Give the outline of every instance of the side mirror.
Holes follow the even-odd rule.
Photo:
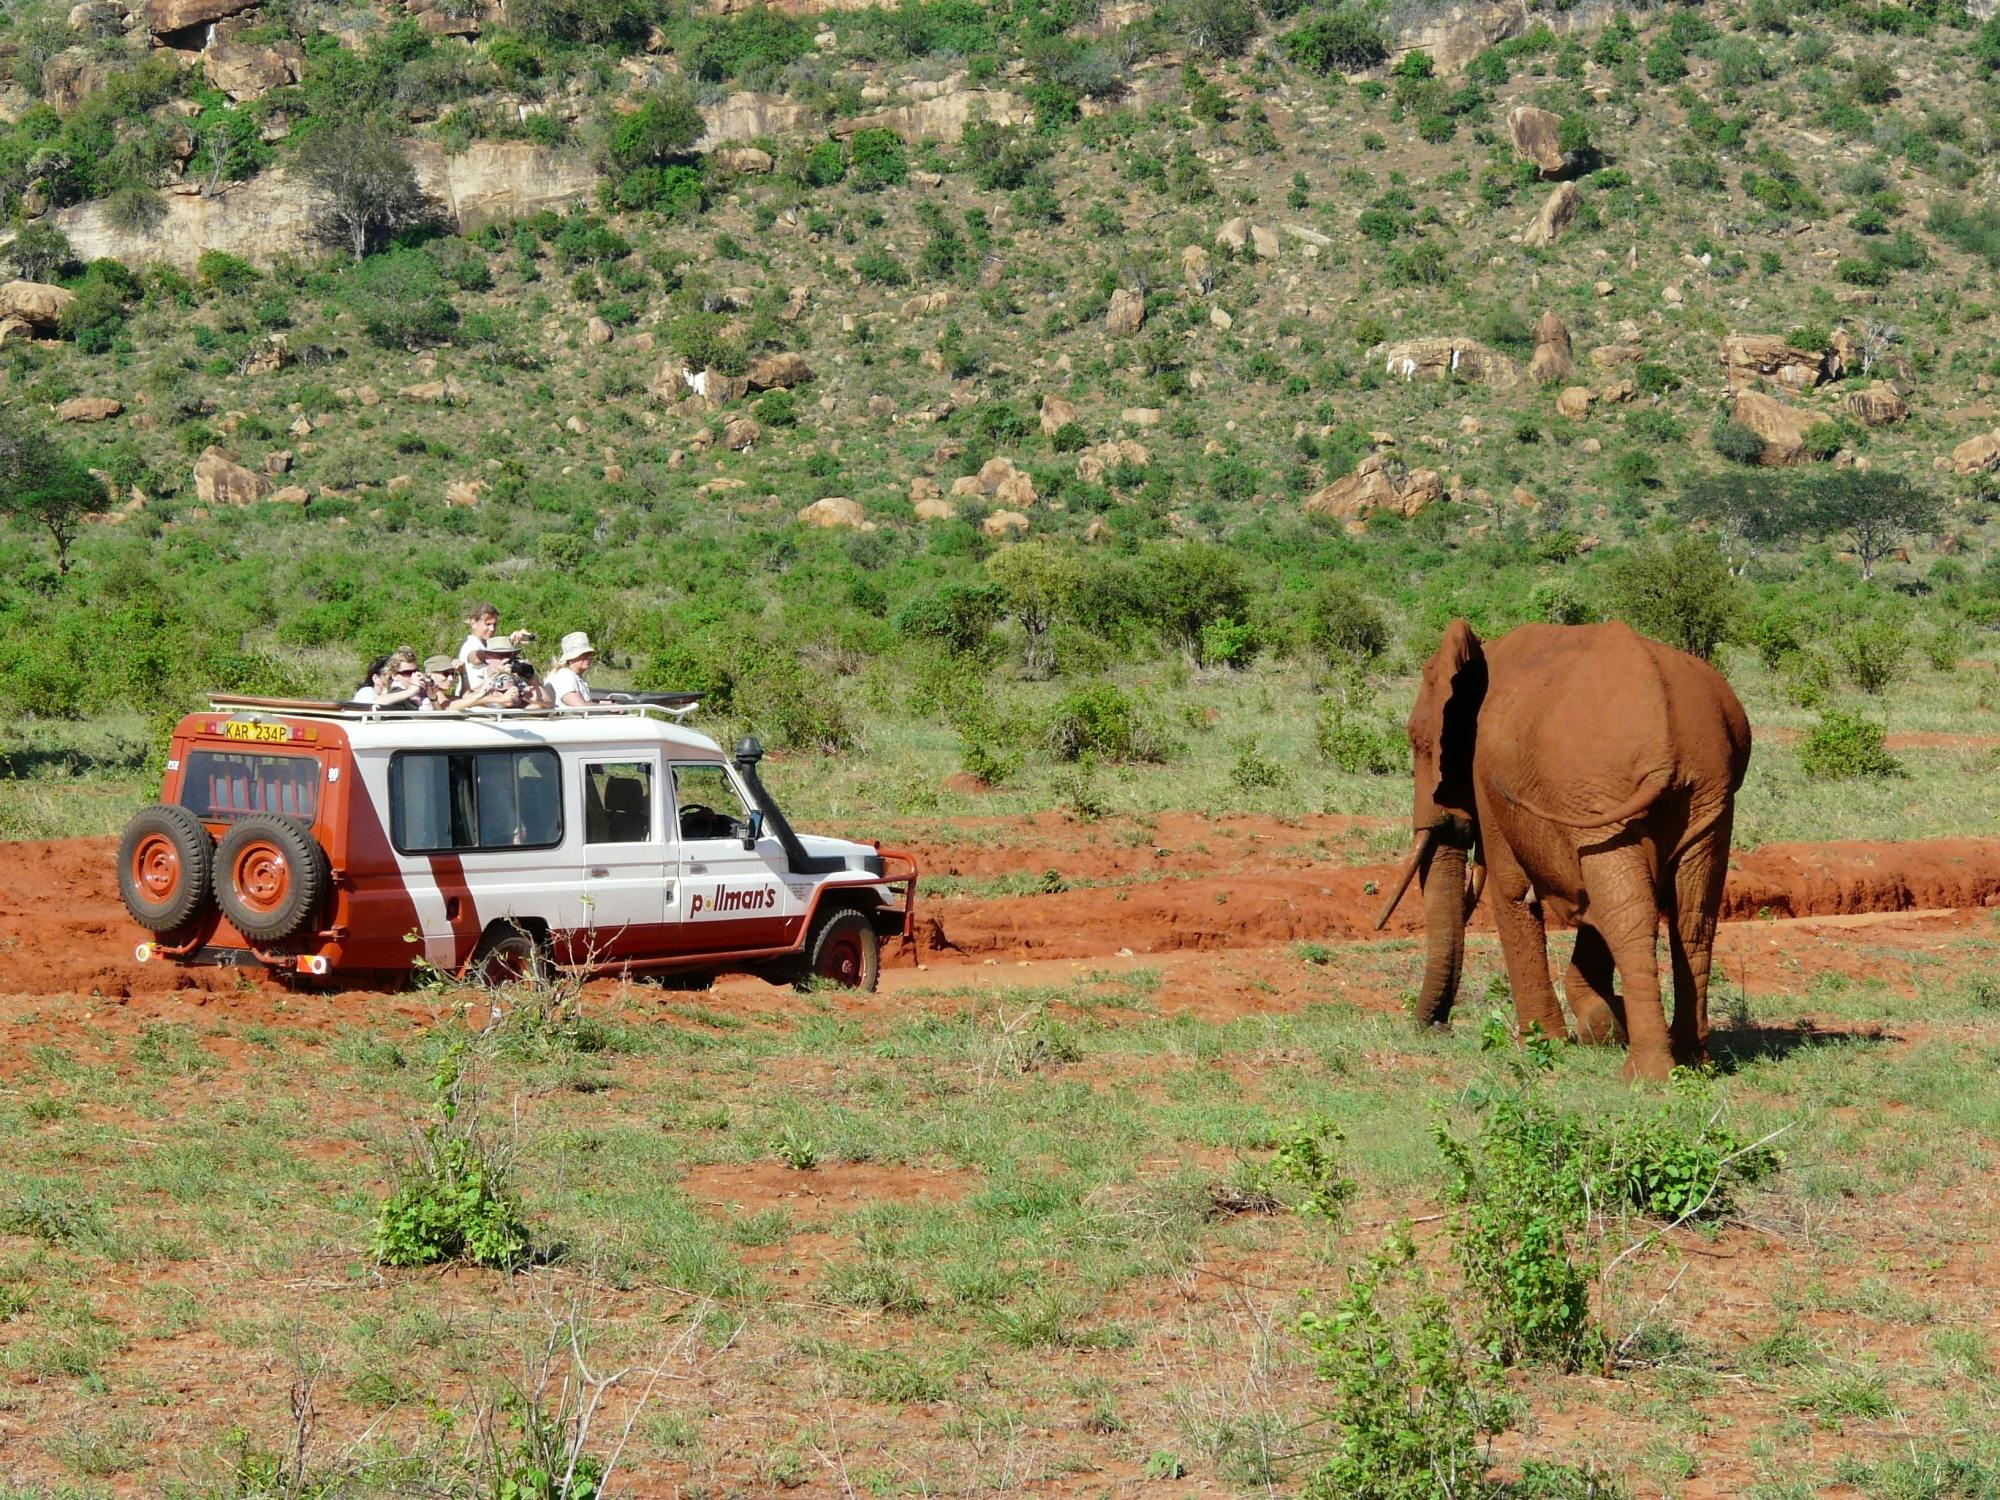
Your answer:
[[[747,851],[754,851],[764,829],[765,814],[760,810],[750,812],[743,840],[743,848]]]

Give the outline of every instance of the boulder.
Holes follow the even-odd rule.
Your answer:
[[[1635,382],[1628,378],[1611,383],[1604,387],[1601,393],[1601,398],[1604,402],[1612,404],[1621,404],[1633,402],[1637,396],[1637,388]]]
[[[588,321],[585,328],[585,340],[588,344],[598,346],[611,344],[615,335],[610,324],[600,316],[592,316]]]
[[[1865,390],[1851,393],[1847,400],[1848,411],[1864,425],[1869,427],[1889,425],[1906,420],[1909,414],[1908,403],[1893,388],[1877,380]]]
[[[736,173],[761,175],[771,173],[774,165],[773,158],[763,150],[753,147],[723,147],[711,153],[710,160],[722,170]]]
[[[264,498],[272,503],[286,504],[304,506],[309,502],[310,496],[308,490],[301,485],[291,484],[274,490]]]
[[[1194,295],[1205,296],[1212,290],[1214,277],[1212,261],[1207,251],[1199,245],[1187,245],[1181,253],[1181,264],[1184,281]]]
[[[950,291],[937,291],[913,296],[904,300],[899,309],[902,318],[907,319],[947,310],[953,305],[954,299]]]
[[[1644,358],[1644,349],[1638,345],[1630,343],[1612,343],[1594,347],[1590,352],[1589,358],[1592,365],[1601,370],[1612,370],[1628,364],[1636,364]]]
[[[1077,460],[1077,476],[1088,483],[1099,483],[1111,469],[1125,466],[1144,467],[1150,463],[1150,455],[1147,449],[1136,441],[1128,438],[1109,441],[1081,453]]]
[[[1567,165],[1567,159],[1560,146],[1560,118],[1553,113],[1531,106],[1518,106],[1507,114],[1506,123],[1515,151],[1522,159],[1534,162],[1545,180],[1559,176]]]
[[[997,456],[986,461],[973,479],[976,486],[976,493],[987,495],[997,494],[1003,486],[1014,480],[1023,477],[1012,460],[1003,456]]]
[[[1119,287],[1112,294],[1106,316],[1106,331],[1116,337],[1138,333],[1144,324],[1145,308],[1143,294],[1134,290]]]
[[[99,37],[109,37],[119,34],[123,29],[126,13],[123,7],[108,0],[81,0],[68,11],[67,22],[71,30]]]
[[[816,501],[797,512],[797,521],[811,527],[873,530],[873,524],[866,521],[862,506],[855,500],[845,497],[827,497]]]
[[[721,439],[728,449],[739,452],[747,451],[761,439],[762,429],[756,421],[747,417],[737,417],[726,424]]]
[[[294,453],[288,449],[274,449],[266,452],[262,462],[263,471],[270,476],[276,476],[289,472],[294,460]]]
[[[880,394],[869,397],[866,410],[870,419],[877,421],[894,421],[898,414],[899,408],[894,399]]]
[[[2000,467],[2000,432],[1988,432],[1962,442],[1952,450],[1951,465],[1954,474],[1969,475],[1991,472]]]
[[[1724,340],[1720,357],[1727,373],[1727,389],[1730,394],[1752,387],[1760,376],[1792,390],[1809,390],[1829,377],[1828,358],[1823,352],[1800,349],[1790,345],[1782,338],[1770,335],[1732,335]]]
[[[44,100],[60,114],[67,115],[107,82],[114,70],[110,61],[82,48],[70,48],[53,55],[43,64],[41,79]]]
[[[484,479],[473,478],[454,481],[447,485],[444,494],[445,505],[454,508],[476,508],[491,488]]]
[[[215,21],[252,8],[260,0],[148,0],[143,12],[144,24],[156,36],[181,31],[189,27]]]
[[[1534,220],[1523,233],[1522,242],[1529,246],[1546,246],[1554,244],[1573,221],[1580,202],[1580,194],[1574,182],[1562,182],[1553,190]]]
[[[1760,462],[1769,467],[1799,463],[1805,457],[1803,435],[1821,420],[1813,413],[1789,406],[1762,392],[1744,391],[1735,395],[1730,408],[1731,420],[1755,433],[1765,443]]]
[[[916,502],[914,506],[915,517],[920,521],[947,521],[957,518],[957,508],[951,501],[937,496],[930,496]]]
[[[1433,337],[1375,346],[1368,351],[1369,358],[1381,360],[1386,373],[1408,381],[1420,378],[1440,380],[1455,379],[1485,384],[1496,389],[1507,389],[1519,383],[1520,369],[1513,360],[1473,340],[1454,337]]]
[[[993,490],[993,499],[1000,505],[1017,510],[1029,508],[1037,504],[1039,499],[1030,476],[1021,472],[1002,482]]]
[[[453,405],[462,404],[468,399],[468,391],[453,377],[448,376],[442,379],[426,381],[401,388],[395,394],[406,399],[434,404]]]
[[[268,479],[242,466],[235,452],[211,445],[198,458],[193,469],[197,500],[204,504],[241,506],[267,498],[273,489]]]
[[[1246,250],[1257,259],[1274,259],[1280,254],[1280,243],[1275,232],[1267,227],[1253,224],[1247,217],[1239,215],[1227,221],[1217,230],[1214,242],[1236,255],[1243,254]]]
[[[122,403],[115,399],[104,397],[80,396],[66,400],[57,406],[55,414],[59,421],[68,422],[95,423],[117,415],[123,410]]]
[[[64,313],[75,300],[73,293],[61,287],[28,281],[17,280],[0,285],[0,320],[11,319],[17,320],[39,331],[53,331]]]
[[[815,377],[813,369],[803,355],[793,352],[762,355],[752,360],[746,377],[748,389],[752,391],[764,391],[782,388],[787,389],[812,381]]]
[[[218,41],[210,45],[202,55],[203,75],[210,84],[239,102],[257,98],[272,90],[297,81],[303,72],[304,54],[295,43],[283,43],[276,46],[249,45]]]
[[[32,325],[19,317],[9,316],[0,319],[0,348],[32,338],[35,331]]]
[[[1041,432],[1046,437],[1052,437],[1064,427],[1077,423],[1080,415],[1077,406],[1066,398],[1052,394],[1045,394],[1041,401],[1039,419]]]
[[[1410,517],[1444,497],[1443,481],[1435,470],[1425,469],[1403,472],[1388,453],[1374,452],[1363,458],[1354,472],[1320,489],[1303,502],[1305,512],[1359,523],[1378,510],[1389,510]]]
[[[1541,384],[1548,385],[1568,377],[1573,368],[1573,351],[1571,337],[1562,319],[1551,310],[1544,313],[1534,329],[1534,350],[1529,369],[1531,377]]]
[[[1233,327],[1233,317],[1226,310],[1219,306],[1211,306],[1209,316],[1209,321],[1212,327],[1222,331],[1227,331]]]
[[[451,36],[472,37],[480,34],[481,26],[478,16],[470,9],[447,4],[442,0],[407,0],[406,9],[424,31],[434,36]]]
[[[1121,423],[1126,426],[1144,430],[1158,427],[1165,419],[1164,410],[1159,408],[1133,407],[1122,409],[1120,416]]]
[[[1028,532],[1030,523],[1026,516],[1016,511],[998,510],[988,515],[981,523],[981,532],[990,538],[1002,538],[1024,535]]]
[[[285,334],[277,333],[268,336],[263,345],[255,349],[242,366],[245,376],[259,376],[277,373],[291,363],[293,359]]]

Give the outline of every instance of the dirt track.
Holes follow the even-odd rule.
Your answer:
[[[1337,864],[1333,849],[1368,832],[1356,819],[1320,818],[1289,825],[1248,818],[1211,821],[1180,814],[1141,825],[1105,824],[1082,828],[1053,818],[966,827],[964,841],[916,848],[926,874],[971,877],[1050,871],[1069,888],[1027,895],[949,897],[922,902],[921,958],[932,969],[992,960],[1073,958],[1258,948],[1299,941],[1350,941],[1370,937],[1380,888],[1396,873],[1395,861]],[[8,844],[0,858],[0,993],[98,992],[111,996],[178,990],[234,991],[247,981],[236,972],[134,964],[131,950],[143,935],[129,922],[116,892],[111,840]],[[1726,921],[2000,906],[2000,839],[1897,843],[1774,844],[1735,856],[1725,899]],[[1407,898],[1387,932],[1406,937],[1421,930],[1417,904]],[[1491,925],[1482,909],[1474,926]]]

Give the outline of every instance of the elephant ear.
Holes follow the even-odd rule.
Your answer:
[[[1472,768],[1478,715],[1487,689],[1487,668],[1481,640],[1465,620],[1453,620],[1425,669],[1419,696],[1408,725],[1416,770],[1416,827],[1434,826],[1443,815],[1454,814],[1469,821],[1475,819]]]

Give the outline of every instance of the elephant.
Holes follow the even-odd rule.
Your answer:
[[[1627,1042],[1626,1079],[1658,1079],[1706,1060],[1708,976],[1732,833],[1735,794],[1743,783],[1752,747],[1748,718],[1723,675],[1706,662],[1650,640],[1623,623],[1569,626],[1527,624],[1485,643],[1465,620],[1453,620],[1426,667],[1407,729],[1413,757],[1415,843],[1376,924],[1384,925],[1414,877],[1421,881],[1427,956],[1414,1014],[1419,1026],[1446,1026],[1461,976],[1465,924],[1487,884],[1520,1026],[1593,1043]],[[1543,914],[1575,927],[1575,944],[1564,986],[1577,1031],[1570,1032],[1551,982]],[[1663,914],[1668,926],[1675,1000],[1671,1031],[1664,1020],[1656,937]],[[1468,855],[1479,853],[1472,885],[1466,885]]]

